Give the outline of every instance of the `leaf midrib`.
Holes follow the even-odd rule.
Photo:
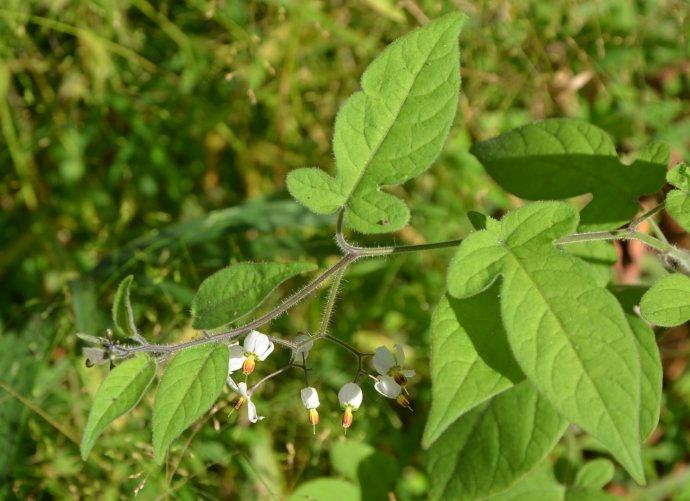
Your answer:
[[[547,310],[557,322],[559,327],[563,333],[567,332],[560,318],[551,307],[539,285],[534,281],[518,257],[513,253],[511,248],[500,241],[499,245],[503,246],[506,250],[507,254],[511,256],[516,263],[519,269],[527,276],[529,281],[537,292],[546,306]],[[573,345],[568,335],[564,335],[566,341],[582,369],[585,377],[594,389],[599,400],[603,403],[605,402],[598,387],[591,378],[579,354]],[[614,425],[613,427],[621,443],[631,459],[630,451],[617,426]],[[615,423],[609,410],[607,405],[602,405],[611,423]],[[639,436],[639,415],[638,418],[638,425],[637,436]]]

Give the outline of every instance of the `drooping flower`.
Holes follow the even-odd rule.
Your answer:
[[[402,391],[402,387],[398,384],[394,378],[388,375],[381,375],[377,377],[374,387],[378,393],[387,398],[394,399],[399,405],[408,409],[412,410],[410,401]]]
[[[238,345],[234,345],[230,347],[230,355],[228,369],[230,375],[241,367],[245,375],[251,374],[254,370],[256,365],[256,361],[263,361],[274,351],[274,345],[267,335],[254,330],[252,330],[245,338],[242,346]]]
[[[375,351],[373,359],[373,363],[374,367],[379,374],[383,376],[391,376],[399,386],[404,387],[409,379],[415,376],[415,371],[410,369],[404,369],[405,356],[402,345],[396,343],[395,347],[396,353],[394,354],[387,348],[383,346],[378,347]]]
[[[305,334],[301,334],[296,336],[293,342],[297,347],[293,350],[293,361],[301,362],[304,358],[308,357],[310,351],[313,346],[313,341],[311,336]]]
[[[300,393],[302,402],[305,407],[309,412],[309,420],[313,427],[315,432],[315,428],[319,421],[319,415],[317,409],[320,405],[318,394],[316,389],[312,387],[304,387]]]
[[[363,394],[361,388],[356,383],[350,382],[342,386],[338,394],[339,401],[344,410],[342,424],[343,428],[348,429],[351,425],[353,421],[353,412],[360,408],[363,398]]]
[[[248,419],[251,423],[255,423],[265,418],[257,414],[256,408],[251,398],[251,395],[248,391],[247,385],[245,382],[235,383],[231,377],[228,377],[227,382],[231,389],[237,393],[238,393],[239,397],[235,405],[235,409],[239,410],[246,401],[247,407]]]

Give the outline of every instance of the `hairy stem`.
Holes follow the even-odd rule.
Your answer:
[[[343,234],[343,210],[338,215],[336,230],[336,241],[343,254],[339,261],[289,297],[282,303],[260,317],[247,324],[219,334],[208,335],[177,344],[114,345],[111,352],[118,358],[124,358],[138,352],[144,352],[159,356],[165,356],[190,347],[211,342],[227,342],[239,337],[272,321],[315,292],[332,277],[333,283],[330,290],[317,334],[312,337],[312,341],[324,338],[342,346],[352,352],[361,362],[361,358],[368,355],[360,352],[348,344],[326,333],[336,301],[339,285],[348,267],[360,258],[371,257],[382,257],[396,254],[454,247],[459,246],[463,239],[459,239],[425,244],[381,247],[362,247],[349,243]],[[553,243],[560,245],[591,241],[638,240],[673,261],[690,275],[690,254],[662,240],[635,230],[636,226],[660,212],[665,207],[662,203],[633,220],[626,229],[577,233],[558,239]],[[275,343],[294,350],[299,347],[295,343],[278,338],[271,338]]]

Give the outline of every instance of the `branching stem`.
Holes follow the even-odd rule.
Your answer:
[[[362,359],[370,354],[360,352],[345,342],[327,333],[329,323],[335,305],[340,283],[348,267],[356,261],[362,258],[382,257],[397,254],[455,247],[462,243],[461,239],[425,244],[381,247],[362,247],[348,242],[343,233],[344,211],[338,213],[336,229],[336,241],[343,254],[340,260],[273,309],[249,323],[221,333],[203,336],[192,340],[176,344],[115,345],[113,353],[117,358],[124,358],[139,352],[145,352],[155,356],[166,356],[187,348],[211,342],[229,342],[272,321],[315,292],[329,280],[333,279],[318,331],[308,342],[325,339],[343,347],[357,356],[359,363],[359,367],[356,379],[361,375]],[[633,220],[625,229],[576,233],[554,241],[555,245],[565,245],[582,242],[593,241],[638,240],[673,261],[686,271],[690,273],[690,255],[667,242],[636,230],[637,226],[643,221],[651,218],[665,208],[662,203]],[[294,350],[302,346],[280,338],[271,337],[275,343]],[[294,367],[294,363],[287,367]],[[281,372],[288,369],[284,367]]]

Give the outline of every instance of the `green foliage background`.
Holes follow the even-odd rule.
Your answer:
[[[690,8],[685,0],[436,1],[382,0],[278,2],[103,0],[5,0],[0,11],[0,496],[24,498],[44,492],[55,497],[96,496],[103,499],[166,496],[185,498],[248,497],[284,498],[309,479],[328,475],[363,485],[364,499],[383,499],[390,490],[400,499],[423,498],[429,489],[420,442],[429,401],[428,336],[429,314],[444,290],[444,272],[451,250],[358,263],[348,275],[332,327],[334,334],[368,351],[380,344],[406,343],[411,363],[419,375],[413,386],[415,413],[398,409],[365,390],[365,403],[345,441],[340,430],[336,389],[355,372],[350,355],[322,345],[313,349],[312,377],[322,395],[322,423],[313,437],[299,398],[300,374],[288,374],[264,386],[256,401],[266,420],[250,428],[235,414],[228,416],[232,396],[225,392],[214,415],[199,429],[185,454],[184,445],[196,428],[177,441],[164,470],[153,463],[149,430],[151,398],[104,433],[87,463],[82,463],[77,445],[93,395],[108,368],[85,369],[75,331],[101,335],[110,324],[107,313],[119,279],[134,273],[133,297],[140,328],[149,339],[165,342],[192,336],[189,313],[192,296],[203,278],[229,263],[250,260],[307,260],[324,267],[336,259],[332,217],[315,217],[289,199],[284,184],[288,171],[305,166],[333,167],[330,139],[336,110],[357,87],[363,68],[392,40],[440,13],[459,8],[471,16],[460,37],[463,83],[458,117],[442,156],[428,172],[394,191],[412,207],[411,226],[391,237],[370,237],[361,241],[416,243],[462,237],[470,231],[466,210],[498,214],[515,203],[497,188],[468,151],[470,144],[538,118],[565,116],[582,118],[610,132],[623,156],[657,139],[670,143],[673,159],[687,158],[690,139]],[[662,354],[668,369],[660,432],[645,452],[650,483],[644,495],[690,497],[690,477],[681,470],[689,456],[690,378],[682,372],[688,332],[680,329]],[[318,326],[319,300],[303,303],[269,327],[287,337]],[[597,445],[570,435],[561,449],[560,475],[571,476],[584,457],[596,454]],[[627,485],[622,471],[613,479],[629,495],[643,495]],[[269,359],[267,371],[288,359],[283,351]]]

